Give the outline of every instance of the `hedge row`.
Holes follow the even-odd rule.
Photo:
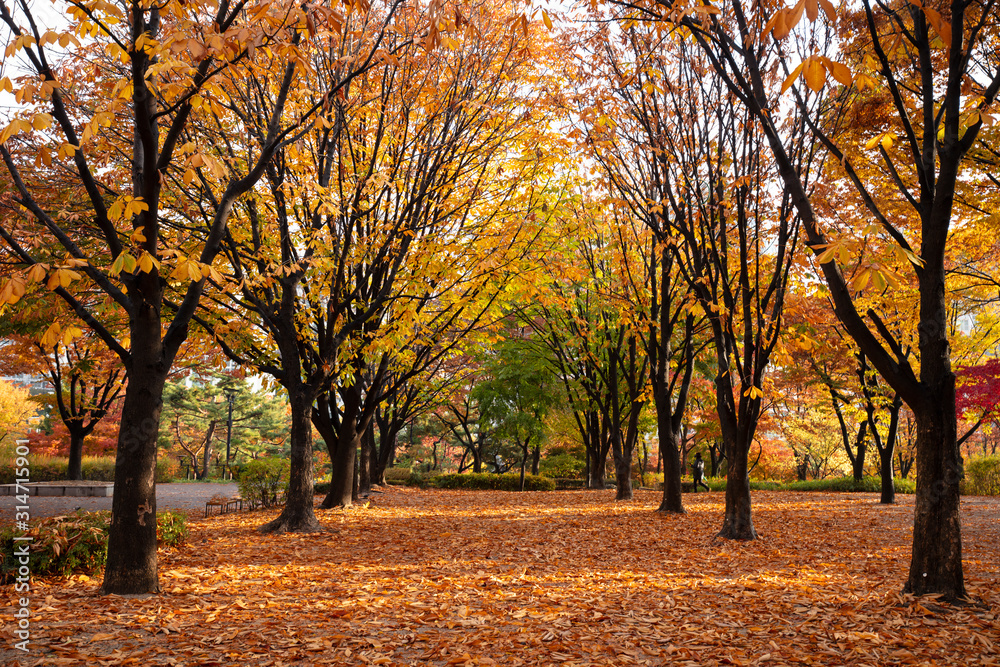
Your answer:
[[[31,482],[59,481],[68,479],[68,458],[47,456],[28,456],[29,478]],[[114,457],[84,457],[81,463],[82,480],[114,482],[115,461]],[[0,484],[10,484],[15,483],[19,466],[16,458],[0,460]],[[173,481],[175,464],[167,460],[161,459],[157,461],[156,483],[165,483]]]
[[[443,489],[496,490],[509,491],[516,491],[520,489],[520,475],[516,473],[497,474],[483,473],[452,473],[433,476],[426,481],[429,487]],[[524,484],[525,491],[555,491],[555,483],[552,479],[540,476],[525,475]]]
[[[11,583],[22,565],[14,550],[24,543],[13,538],[24,535],[31,537],[28,568],[32,576],[68,576],[76,572],[89,574],[103,568],[106,560],[110,511],[92,512],[78,511],[69,515],[46,518],[31,522],[28,531],[24,533],[10,526],[0,529],[0,584]],[[166,511],[157,513],[157,533],[158,543],[163,546],[176,546],[184,542],[188,535],[185,515],[178,512]]]
[[[1000,495],[1000,456],[994,456],[968,460],[965,466],[965,479],[962,484],[962,493],[968,495],[987,495],[996,496]]]

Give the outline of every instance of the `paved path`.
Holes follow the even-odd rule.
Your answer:
[[[206,501],[215,495],[232,496],[237,495],[237,485],[233,483],[171,483],[157,485],[157,509],[199,510],[203,513]],[[78,508],[88,511],[110,510],[113,498],[29,496],[29,514],[32,519],[69,513]],[[0,496],[0,527],[13,523],[16,503],[15,496]]]

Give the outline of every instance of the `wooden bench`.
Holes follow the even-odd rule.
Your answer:
[[[206,502],[205,515],[206,518],[213,513],[213,508],[218,508],[217,514],[219,515],[235,511],[241,511],[243,508],[243,499],[239,497],[232,498],[219,496],[214,496]]]

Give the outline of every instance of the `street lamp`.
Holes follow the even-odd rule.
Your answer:
[[[226,445],[225,474],[229,474],[231,479],[231,472],[229,467],[231,454],[230,455],[234,404],[237,391],[236,387],[228,386],[223,389],[226,396],[228,404],[227,436]]]

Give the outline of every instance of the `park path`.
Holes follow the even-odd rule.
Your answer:
[[[206,501],[215,495],[232,496],[237,495],[237,485],[233,483],[169,483],[157,485],[157,510],[173,509],[191,512],[196,511],[204,511]],[[31,519],[61,515],[80,509],[88,511],[110,510],[112,505],[112,497],[65,497],[29,496],[29,514]],[[15,496],[0,496],[0,526],[7,526],[13,522],[17,501]]]

